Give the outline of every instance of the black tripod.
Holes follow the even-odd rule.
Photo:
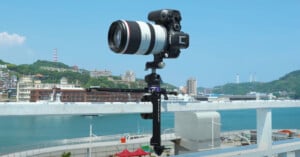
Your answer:
[[[162,58],[158,56],[154,56],[154,61],[152,62],[147,62],[146,65],[146,69],[152,68],[152,73],[145,76],[145,80],[147,83],[148,87],[147,88],[147,92],[151,94],[149,95],[145,95],[142,100],[145,101],[151,101],[153,109],[152,113],[148,114],[144,114],[143,118],[145,118],[149,117],[149,119],[152,119],[153,130],[152,137],[150,142],[151,144],[154,148],[154,150],[157,155],[161,155],[163,151],[165,148],[161,144],[161,95],[163,95],[165,100],[167,100],[168,99],[167,94],[176,94],[178,93],[171,92],[167,92],[166,89],[160,87],[160,83],[162,82],[160,75],[156,73],[156,69],[159,68],[163,68],[163,63]]]
[[[143,93],[147,93],[149,94],[143,96],[142,101],[145,102],[151,102],[153,110],[152,113],[147,113],[141,114],[142,118],[147,119],[152,119],[152,126],[153,124],[152,131],[152,137],[150,141],[150,143],[153,147],[155,152],[157,155],[161,155],[165,147],[161,145],[161,96],[163,95],[165,100],[167,100],[168,99],[167,94],[172,94],[177,95],[177,93],[175,92],[167,92],[166,89],[160,87],[160,85],[162,81],[160,75],[156,73],[156,69],[160,69],[163,68],[163,57],[162,57],[158,55],[154,55],[154,61],[146,63],[146,70],[148,69],[152,69],[151,73],[145,76],[145,80],[147,84],[147,87],[143,89],[125,89],[103,88],[91,88],[87,89],[87,91],[91,91],[93,89],[99,91],[120,92],[126,92]]]

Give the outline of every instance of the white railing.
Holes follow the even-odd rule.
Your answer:
[[[292,141],[287,143],[272,145],[272,109],[277,108],[300,108],[300,100],[257,100],[255,101],[210,102],[186,102],[172,103],[162,102],[161,112],[202,111],[234,110],[252,109],[256,110],[256,120],[257,128],[256,126],[257,138],[257,147],[240,151],[232,151],[223,153],[219,156],[268,156],[270,157],[274,155],[289,154],[289,156],[300,156],[300,141]],[[152,112],[152,103],[128,103],[116,102],[114,103],[50,103],[46,104],[30,103],[23,104],[17,103],[0,103],[0,116],[9,115],[84,115],[107,114],[146,113]],[[214,156],[218,156],[217,154],[212,155]]]
[[[128,103],[120,102],[107,103],[103,102],[96,103],[78,102],[73,103],[52,102],[47,103],[43,102],[34,103],[26,102],[28,103],[14,102],[16,103],[10,102],[12,103],[0,103],[0,116],[35,115],[86,115],[109,114],[117,114],[140,113],[147,113],[152,112],[152,104],[149,102]],[[257,100],[255,101],[235,101],[229,102],[225,101],[211,102],[196,101],[188,102],[173,102],[175,103],[162,102],[161,112],[170,112],[193,111],[206,111],[229,110],[259,109],[270,108],[281,108],[300,107],[300,100]]]
[[[0,156],[2,157],[17,156],[24,156],[24,154],[29,155],[37,155],[42,154],[59,151],[66,149],[66,148],[71,149],[78,149],[78,148],[82,149],[90,147],[108,146],[121,144],[120,143],[120,139],[124,137],[125,138],[126,138],[127,143],[132,144],[142,142],[148,142],[151,136],[151,134],[137,134],[139,135],[134,134],[124,133],[125,134],[121,134],[102,136],[97,136],[78,138],[49,141],[30,145],[18,146],[5,148],[3,152],[0,152]],[[161,136],[163,141],[177,139],[180,137],[175,136],[174,131],[173,129],[166,129],[165,131],[164,129],[162,136]],[[135,138],[130,138],[130,137],[134,137]]]

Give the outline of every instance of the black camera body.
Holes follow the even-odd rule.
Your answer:
[[[164,58],[176,58],[179,56],[181,47],[182,48],[187,48],[189,45],[189,35],[181,31],[181,26],[180,22],[182,18],[180,12],[177,10],[164,9],[166,10],[161,10],[150,12],[148,16],[148,20],[155,22],[155,24],[162,25],[168,30],[168,44],[163,55]]]
[[[112,23],[109,29],[108,38],[108,42],[111,50],[117,53],[126,54],[136,54],[145,55],[152,54],[161,58],[177,58],[180,53],[180,49],[189,47],[189,35],[181,31],[181,27],[180,23],[181,19],[181,15],[178,10],[164,9],[163,10],[153,11],[148,14],[148,20],[155,22],[155,24],[146,23],[141,21],[135,21],[119,20]]]

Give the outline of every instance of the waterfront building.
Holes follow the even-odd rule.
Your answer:
[[[187,94],[191,95],[192,96],[196,96],[197,94],[197,80],[195,78],[191,78],[187,80]]]
[[[16,100],[25,102],[32,101],[32,96],[31,91],[33,90],[37,90],[45,94],[41,94],[37,95],[41,98],[34,98],[37,100],[50,100],[52,91],[54,89],[59,89],[82,90],[82,88],[77,88],[75,84],[69,84],[67,78],[63,77],[61,78],[60,83],[42,83],[40,79],[35,79],[35,81],[33,76],[24,76],[23,78],[22,76],[17,84],[17,93]],[[37,78],[37,76],[34,77]]]
[[[10,76],[9,71],[6,66],[6,65],[0,65],[0,101],[16,101],[16,93],[15,91],[16,87],[17,79],[15,75],[11,75]]]
[[[9,86],[9,81],[10,81],[9,77],[9,73],[7,71],[0,69],[0,92],[7,89]]]
[[[16,100],[17,93],[17,89],[15,88],[11,88],[7,89],[7,90],[6,94],[7,92],[7,97],[8,101],[15,102]]]
[[[0,65],[0,69],[6,69],[7,67],[7,65],[5,63],[4,65]]]
[[[0,78],[0,92],[2,92],[4,87],[4,82],[2,78]]]
[[[75,84],[69,84],[67,78],[63,77],[62,77],[59,84],[55,83],[42,83],[41,80],[35,80],[34,83],[34,88],[32,89],[50,89],[57,88],[68,89],[72,89],[77,88]]]
[[[22,76],[17,84],[17,98],[16,96],[17,101],[29,101],[30,99],[30,91],[34,88],[34,84],[33,80],[31,76],[23,76],[23,78]]]
[[[141,101],[141,99],[143,95],[143,93],[130,93],[118,92],[96,91],[87,91],[86,89],[82,88],[65,89],[61,88],[54,88],[52,89],[35,89],[31,90],[30,100],[31,102],[44,101],[51,101],[72,102],[137,102]]]

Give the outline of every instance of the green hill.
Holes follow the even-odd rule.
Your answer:
[[[67,69],[71,69],[71,67],[63,63],[58,62],[54,62],[42,60],[39,60],[37,61],[31,65],[38,68],[43,67],[47,67],[60,68]]]
[[[71,83],[78,83],[84,86],[87,84],[89,79],[90,79],[89,74],[88,72],[82,72],[80,73],[75,71],[70,67],[62,63],[39,60],[32,64],[25,64],[8,66],[8,69],[19,78],[23,75],[39,75],[43,82],[46,83],[58,83],[59,81],[62,77],[66,77],[69,81]]]
[[[37,61],[32,64],[26,64],[16,65],[5,62],[0,59],[0,64],[4,64],[8,65],[8,69],[10,70],[10,73],[16,75],[19,79],[23,75],[36,75],[41,79],[43,83],[58,83],[62,77],[66,77],[70,83],[77,84],[82,87],[99,86],[105,88],[143,88],[147,85],[143,80],[139,79],[134,82],[127,82],[121,81],[121,76],[113,76],[107,77],[91,78],[88,70],[81,69],[77,69],[73,67],[67,65],[63,63],[40,60]],[[170,90],[175,89],[176,87],[167,83],[165,83],[161,86]]]
[[[299,99],[300,97],[300,70],[298,70],[290,73],[280,78],[280,79],[265,83],[257,82],[247,83],[233,84],[235,83],[226,84],[222,86],[218,86],[214,87],[212,91],[213,93],[232,94],[238,95],[241,94],[246,94],[253,91],[257,92],[266,93],[272,93],[278,96],[290,96],[288,97]]]
[[[10,63],[4,62],[4,61],[0,59],[0,65],[8,64]]]

